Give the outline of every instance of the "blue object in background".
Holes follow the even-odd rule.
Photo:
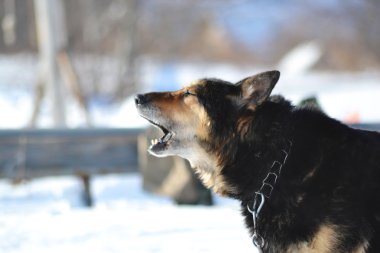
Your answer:
[[[179,84],[177,76],[178,76],[178,69],[176,65],[177,64],[169,63],[165,63],[167,64],[162,64],[158,71],[157,75],[153,83],[153,90],[158,91],[168,91],[175,90],[179,88]]]

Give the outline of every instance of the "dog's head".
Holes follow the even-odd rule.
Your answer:
[[[135,101],[137,109],[140,115],[154,125],[162,130],[164,136],[158,140],[154,140],[149,149],[150,154],[160,157],[178,155],[190,161],[191,165],[195,167],[206,185],[210,187],[215,186],[218,174],[223,165],[219,150],[227,148],[231,139],[237,136],[244,137],[248,122],[247,112],[252,112],[268,98],[280,75],[279,71],[268,71],[243,79],[235,84],[217,79],[202,79],[192,83],[180,90],[172,92],[167,92],[140,94],[136,96]]]

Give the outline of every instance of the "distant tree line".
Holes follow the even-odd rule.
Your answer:
[[[233,29],[225,26],[221,19],[241,19],[241,13],[234,13],[230,7],[241,5],[253,6],[252,10],[246,11],[247,22],[256,22],[255,14],[266,15],[265,10],[255,9],[253,5],[264,1],[232,0],[223,1],[213,0],[174,1],[167,0],[64,0],[68,45],[68,50],[73,53],[105,54],[125,60],[126,67],[132,65],[138,56],[149,56],[164,60],[183,60],[224,61],[233,63],[274,64],[294,46],[305,41],[314,40],[322,45],[324,53],[317,67],[327,69],[348,69],[379,68],[380,62],[380,0],[366,0],[360,1],[352,0],[340,1],[336,0],[326,1],[306,1],[284,0],[287,6],[299,6],[300,11],[291,13],[290,18],[274,24],[258,44],[250,44],[233,34]],[[33,52],[37,50],[34,7],[33,1],[7,0],[0,0],[0,53]]]

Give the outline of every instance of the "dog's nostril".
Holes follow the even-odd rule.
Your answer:
[[[138,104],[142,104],[146,103],[146,99],[144,95],[140,94],[139,94],[135,96],[135,102],[138,106]]]

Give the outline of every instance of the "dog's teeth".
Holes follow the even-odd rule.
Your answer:
[[[151,145],[155,145],[159,143],[162,143],[166,140],[160,139],[151,139],[150,143],[151,141]]]

